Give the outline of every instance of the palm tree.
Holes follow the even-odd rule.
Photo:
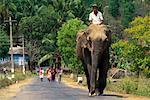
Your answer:
[[[16,6],[12,1],[13,0],[4,0],[0,2],[0,12],[3,16],[5,20],[6,19],[10,16],[11,16],[17,11],[17,7]]]

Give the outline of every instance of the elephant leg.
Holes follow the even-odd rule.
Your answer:
[[[86,47],[84,50],[83,48],[83,52],[84,64],[84,69],[86,76],[87,79],[87,83],[89,91],[90,93],[90,77],[91,63],[91,53]]]
[[[99,71],[98,83],[97,86],[98,84],[97,88],[99,93],[99,95],[104,93],[103,92],[106,86],[107,80],[107,74],[109,66],[109,50],[108,50],[104,52],[102,58],[100,62],[99,60],[100,63],[98,67]]]
[[[105,89],[107,80],[107,72],[105,68],[99,68],[99,75],[97,87],[98,93],[98,95],[103,94],[103,90]],[[105,67],[104,65],[103,67]]]

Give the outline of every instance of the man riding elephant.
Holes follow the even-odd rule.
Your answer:
[[[92,6],[93,10],[90,14],[89,17],[90,24],[98,24],[99,25],[103,23],[103,17],[101,12],[97,10],[99,9],[98,8],[97,4],[93,4]]]
[[[84,67],[85,74],[87,79],[87,83],[89,91],[89,96],[91,96],[103,94],[103,90],[105,89],[106,85],[107,72],[109,67],[109,49],[110,45],[111,37],[110,31],[106,25],[102,24],[102,17],[100,12],[98,12],[97,16],[95,15],[90,14],[90,18],[88,19],[92,19],[91,22],[92,22],[89,27],[85,30],[80,30],[77,34],[77,40],[76,38],[77,43],[76,47],[77,53],[78,58],[81,60]],[[95,4],[93,7],[94,10],[96,6],[96,10],[97,8],[97,6]],[[98,71],[98,75],[97,73]],[[97,17],[94,17],[95,16]],[[97,19],[94,19],[95,18]]]

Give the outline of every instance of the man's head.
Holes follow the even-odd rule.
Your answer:
[[[98,7],[97,4],[93,4],[92,7],[94,12],[97,12],[98,11]]]

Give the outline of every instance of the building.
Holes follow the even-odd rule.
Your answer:
[[[23,48],[19,46],[15,47],[13,47],[13,54],[14,64],[17,65],[21,65],[19,66],[23,65]],[[10,62],[10,58],[11,56],[10,49],[8,55],[9,56],[2,58],[0,58],[0,64],[4,64]],[[25,64],[26,65],[28,65],[29,59],[28,53],[26,51],[27,51],[26,49],[24,54],[25,54],[25,60],[24,58]]]

